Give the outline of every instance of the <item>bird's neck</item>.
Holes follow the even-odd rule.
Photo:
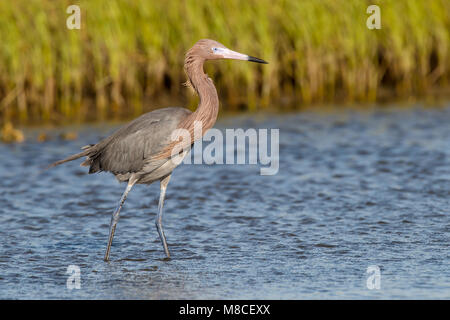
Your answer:
[[[203,136],[207,130],[213,127],[217,118],[219,106],[219,101],[216,89],[212,80],[204,72],[203,68],[204,60],[202,59],[197,59],[188,55],[185,62],[185,69],[191,85],[199,97],[199,103],[197,109],[183,121],[181,122],[179,127],[189,130],[193,135],[194,129],[194,124],[197,120],[202,127],[201,135]],[[195,138],[200,138],[196,133]]]

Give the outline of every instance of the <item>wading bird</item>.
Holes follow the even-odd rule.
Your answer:
[[[186,53],[184,66],[188,79],[188,83],[199,96],[199,104],[194,113],[187,109],[174,107],[159,109],[142,115],[119,129],[110,136],[93,145],[84,146],[81,152],[49,165],[51,167],[83,157],[87,158],[81,165],[90,167],[89,174],[101,171],[111,172],[121,182],[127,182],[127,186],[111,218],[109,236],[104,260],[109,261],[110,250],[121,208],[129,192],[135,184],[150,184],[158,180],[160,181],[160,194],[158,210],[156,217],[156,227],[166,255],[170,259],[170,255],[162,225],[163,208],[166,191],[172,172],[188,152],[194,141],[180,152],[173,155],[174,142],[171,137],[174,130],[185,129],[193,138],[194,126],[194,121],[201,123],[202,129],[202,135],[214,125],[218,114],[219,102],[217,92],[212,80],[203,72],[203,63],[208,60],[227,59],[243,60],[261,63],[267,63],[266,61],[230,50],[216,41],[205,39],[199,41]]]

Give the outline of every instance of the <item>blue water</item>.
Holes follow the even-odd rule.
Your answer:
[[[278,128],[280,132],[279,173],[272,176],[261,176],[258,165],[183,165],[175,170],[168,188],[164,219],[165,231],[172,257],[170,261],[166,260],[154,225],[159,185],[136,186],[131,192],[122,210],[111,252],[111,261],[106,263],[102,260],[107,240],[110,216],[125,187],[107,173],[88,175],[87,170],[76,161],[41,173],[44,166],[79,150],[81,146],[97,141],[115,129],[112,124],[54,129],[47,132],[52,139],[43,143],[36,142],[36,135],[44,129],[27,129],[27,143],[12,145],[0,144],[0,298],[17,299],[263,299],[423,299],[450,299],[449,203],[450,199],[450,107],[431,109],[416,107],[405,109],[390,107],[368,112],[348,111],[321,113],[308,112],[279,115],[252,115],[220,119],[216,128]],[[380,268],[380,289],[368,290],[366,270],[373,265]],[[67,289],[68,265],[77,265],[80,270],[80,289]],[[58,140],[59,132],[76,130],[79,138],[73,141]]]

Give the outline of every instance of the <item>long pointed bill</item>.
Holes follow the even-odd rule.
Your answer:
[[[259,63],[268,64],[269,63],[261,59],[236,52],[226,48],[217,48],[215,54],[221,55],[223,58],[228,59],[241,60],[255,62]]]

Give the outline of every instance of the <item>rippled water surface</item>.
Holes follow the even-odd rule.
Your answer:
[[[168,188],[163,222],[173,259],[166,261],[154,224],[159,188],[157,184],[149,186],[138,185],[131,192],[123,208],[114,239],[110,263],[103,262],[111,213],[125,188],[109,173],[89,175],[77,161],[40,173],[46,164],[78,151],[81,146],[95,142],[115,129],[110,124],[76,128],[79,138],[74,141],[63,141],[57,138],[61,129],[48,132],[56,138],[44,143],[29,141],[19,145],[0,145],[1,204],[0,209],[0,298],[53,299],[57,298],[178,299],[216,298],[257,299],[450,298],[449,198],[450,192],[450,108],[430,109],[414,108],[406,110],[391,108],[372,112],[308,113],[263,116],[249,116],[221,119],[216,128],[280,128],[279,173],[273,176],[261,176],[256,165],[183,165],[175,170]],[[81,273],[81,289],[68,290],[66,286],[68,265],[78,265]],[[377,265],[381,271],[381,289],[367,289],[367,267]],[[36,130],[29,129],[27,135],[36,136]]]

